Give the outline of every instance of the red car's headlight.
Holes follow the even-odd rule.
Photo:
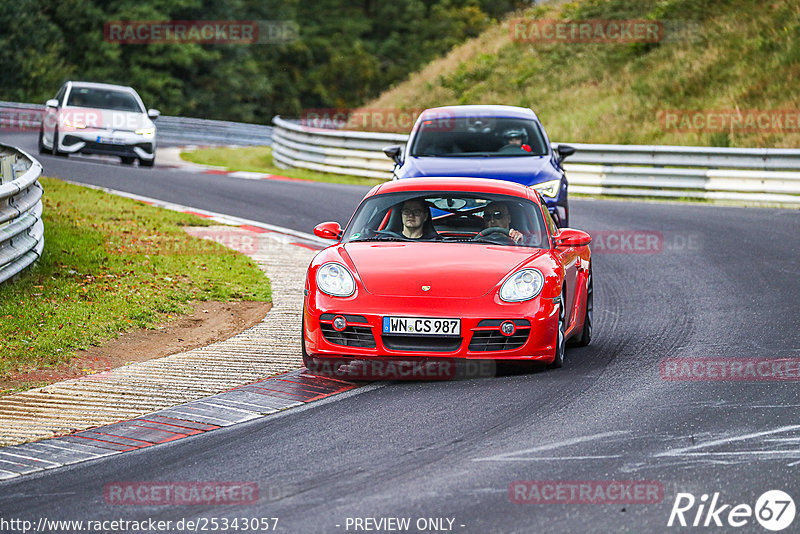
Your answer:
[[[345,297],[352,295],[355,291],[355,281],[352,275],[344,265],[334,262],[329,262],[322,265],[317,272],[316,280],[318,288],[323,292],[332,296]]]
[[[508,302],[519,302],[532,299],[540,293],[544,284],[544,278],[540,271],[536,269],[522,269],[514,274],[505,281],[501,287],[499,295],[502,300]]]

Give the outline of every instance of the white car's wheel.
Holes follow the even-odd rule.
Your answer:
[[[40,129],[38,137],[38,150],[39,154],[46,154],[50,152],[45,146],[44,143],[44,134],[43,129]]]
[[[59,134],[58,127],[54,130],[53,139],[53,144],[52,151],[53,155],[61,157],[68,157],[68,153],[60,151],[58,148],[59,142]]]

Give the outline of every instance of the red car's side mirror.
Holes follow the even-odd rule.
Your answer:
[[[591,236],[587,233],[580,230],[566,228],[561,230],[559,234],[555,239],[555,243],[557,247],[577,247],[590,245],[591,240]]]
[[[329,221],[331,222],[327,222],[321,223],[315,227],[313,231],[316,236],[326,239],[339,240],[342,232],[341,225],[337,222]]]

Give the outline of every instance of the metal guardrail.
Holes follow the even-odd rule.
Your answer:
[[[639,196],[674,198],[685,197],[720,200],[800,204],[800,149],[774,149],[615,145],[568,143],[577,150],[564,165],[572,192],[600,195]],[[279,166],[304,168],[332,173],[391,179],[394,164],[382,151],[383,146],[407,143],[408,135],[309,128],[277,116],[273,120],[273,158]]]
[[[308,128],[276,116],[273,120],[275,127],[273,131],[273,159],[279,166],[290,167],[298,167],[325,172],[377,178],[390,179],[394,165],[381,150],[384,146],[395,144],[404,144],[409,137],[404,134],[399,134],[329,130]]]
[[[43,204],[42,199],[43,190],[38,181],[43,169],[38,161],[22,150],[4,145],[0,145],[0,284],[19,273],[41,257],[44,246],[44,225],[42,221]]]
[[[711,147],[611,145],[569,143],[578,150],[564,165],[572,192],[602,195],[647,196],[673,198],[682,197],[800,204],[800,149],[715,148]],[[390,179],[394,164],[380,150],[387,145],[407,143],[408,135],[309,128],[277,116],[273,120],[275,128],[269,126],[189,118],[162,116],[157,121],[160,142],[179,144],[222,144],[255,145],[274,144],[273,156],[278,166],[305,168],[318,171],[386,179]],[[0,129],[39,129],[44,105],[0,102]]]
[[[189,144],[210,145],[240,145],[244,146],[257,145],[271,145],[273,128],[265,125],[169,116],[161,116],[156,120],[157,132],[157,138],[160,143],[178,144],[183,145]]]
[[[265,125],[172,116],[160,116],[156,121],[158,142],[163,144],[234,145],[270,145],[273,127]],[[26,104],[11,102],[0,102],[0,130],[11,131],[39,131],[45,106],[37,104]]]
[[[577,149],[576,153],[568,159],[572,163],[584,163],[614,165],[639,165],[749,169],[772,170],[800,170],[800,149],[729,148],[684,146],[644,145],[617,145],[568,143]]]

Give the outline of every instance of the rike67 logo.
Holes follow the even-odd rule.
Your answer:
[[[770,531],[782,531],[791,525],[796,515],[795,504],[791,496],[780,490],[770,490],[759,496],[752,508],[748,503],[732,504],[725,504],[717,491],[711,496],[704,494],[697,500],[692,493],[678,493],[672,506],[667,526],[720,527],[735,528],[753,524],[753,518],[764,528]]]

